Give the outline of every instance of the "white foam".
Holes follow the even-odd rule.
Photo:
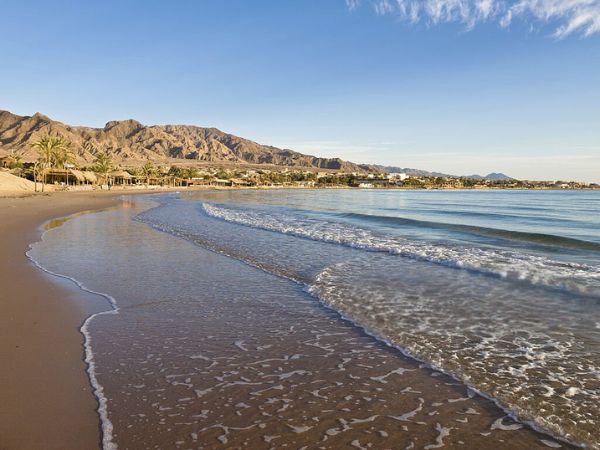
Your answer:
[[[303,425],[295,426],[294,425],[286,424],[294,433],[300,434],[305,432],[313,428],[312,426]]]
[[[56,277],[68,280],[73,283],[81,290],[88,293],[102,297],[107,300],[111,309],[90,315],[83,323],[80,330],[84,338],[85,361],[87,368],[87,374],[93,389],[93,393],[97,400],[98,404],[97,411],[101,422],[102,440],[102,450],[117,450],[117,445],[113,439],[113,425],[108,416],[108,400],[104,394],[104,387],[99,383],[96,372],[96,364],[92,347],[92,338],[89,328],[91,321],[95,318],[99,316],[119,313],[119,308],[115,298],[107,294],[89,289],[81,282],[71,277],[54,272],[42,266],[31,254],[34,244],[31,244],[25,254],[36,267],[49,274]],[[40,242],[43,242],[46,231],[40,236]]]
[[[525,281],[533,284],[562,289],[588,295],[600,295],[600,267],[557,261],[544,257],[507,250],[497,250],[464,246],[454,246],[430,243],[380,235],[376,234],[370,230],[335,222],[328,222],[323,220],[305,219],[282,214],[266,214],[240,210],[203,203],[203,209],[210,216],[238,224],[300,237],[372,251],[379,251],[431,262],[452,267],[519,281]]]
[[[436,438],[436,443],[434,444],[428,445],[423,448],[425,449],[429,449],[440,448],[444,446],[443,439],[448,436],[450,435],[451,428],[447,428],[438,423],[437,425],[436,423],[436,430],[437,430],[439,434]]]
[[[523,425],[519,423],[509,424],[511,425],[505,425],[503,422],[504,418],[499,418],[491,425],[490,429],[493,430],[497,430],[495,429],[506,431],[512,431],[517,430],[523,428]]]
[[[374,377],[370,377],[371,380],[380,382],[381,383],[385,384],[389,381],[385,380],[391,375],[395,374],[399,375],[403,375],[406,371],[407,372],[413,371],[413,369],[399,368],[394,370],[393,370],[386,374],[381,376]]]
[[[413,410],[399,416],[392,416],[390,415],[389,417],[395,420],[402,421],[411,421],[412,418],[419,412],[423,409],[424,402],[424,398],[419,398],[419,406]]]

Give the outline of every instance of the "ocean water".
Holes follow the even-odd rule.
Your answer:
[[[72,278],[88,290],[103,294],[114,306],[86,321],[85,328],[93,378],[104,414],[105,448],[185,448],[246,447],[250,448],[319,447],[396,448],[529,448],[568,447],[567,441],[600,448],[600,194],[589,191],[371,191],[349,190],[225,191],[156,195],[149,200],[132,200],[125,208],[79,216],[50,231],[31,249],[30,256],[48,271]]]

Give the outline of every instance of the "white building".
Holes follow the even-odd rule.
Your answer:
[[[403,181],[410,177],[405,173],[389,173],[387,178],[390,180]]]

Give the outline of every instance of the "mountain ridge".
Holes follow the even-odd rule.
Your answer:
[[[416,169],[370,164],[359,164],[336,158],[326,158],[308,155],[292,150],[262,144],[224,132],[214,127],[202,127],[194,125],[145,125],[134,119],[110,120],[101,128],[70,125],[54,120],[38,111],[30,116],[22,116],[0,109],[0,152],[20,151],[26,161],[37,159],[37,152],[31,144],[46,134],[61,136],[72,142],[78,160],[87,164],[92,163],[99,152],[108,152],[117,163],[135,165],[148,161],[171,164],[187,162],[242,165],[271,165],[287,167],[299,167],[311,169],[338,170],[344,172],[358,172],[387,173],[402,172],[412,176],[457,177],[453,175]],[[491,173],[485,176],[471,175],[464,177],[480,180],[512,180],[509,176],[499,173]]]
[[[357,164],[337,158],[326,158],[303,154],[295,151],[262,144],[224,132],[216,128],[209,128],[192,125],[145,125],[134,119],[116,120],[109,121],[101,128],[68,125],[37,112],[31,116],[20,116],[7,111],[0,110],[0,150],[9,151],[13,150],[21,152],[26,160],[33,160],[37,155],[31,144],[44,135],[48,134],[60,136],[72,142],[77,158],[80,162],[91,163],[99,152],[106,152],[112,155],[116,162],[133,164],[149,160],[155,162],[178,162],[225,163],[255,165],[270,165],[346,171],[351,172],[379,171],[372,165]]]

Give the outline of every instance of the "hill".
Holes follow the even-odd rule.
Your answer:
[[[7,111],[0,111],[0,154],[13,150],[22,152],[26,161],[37,159],[37,154],[30,145],[44,135],[49,134],[61,136],[72,142],[79,162],[91,163],[99,152],[107,152],[113,156],[115,162],[133,165],[139,164],[149,160],[158,163],[189,162],[236,164],[243,165],[271,165],[347,171],[348,172],[377,171],[372,166],[355,164],[336,158],[322,158],[258,143],[226,133],[217,129],[186,125],[162,125],[146,126],[135,120],[110,121],[102,128],[71,126],[51,119],[43,114],[37,113],[32,116],[20,116]]]
[[[515,179],[502,173],[491,173],[485,176],[479,175],[464,175],[460,176],[447,174],[438,172],[432,172],[420,169],[402,168],[394,166],[384,166],[378,165],[377,168],[384,172],[391,173],[405,173],[411,176],[420,176],[439,177],[468,178],[476,180],[503,181],[513,180]]]
[[[502,173],[491,173],[489,174],[484,176],[478,175],[470,175],[464,177],[479,180],[501,181],[507,181],[514,180],[514,178],[508,176]]]
[[[388,173],[404,173],[410,176],[428,176],[435,177],[439,176],[444,177],[453,177],[455,176],[437,172],[431,172],[426,170],[409,168],[403,168],[395,166],[388,166],[378,165],[374,167],[376,167],[381,171]]]

